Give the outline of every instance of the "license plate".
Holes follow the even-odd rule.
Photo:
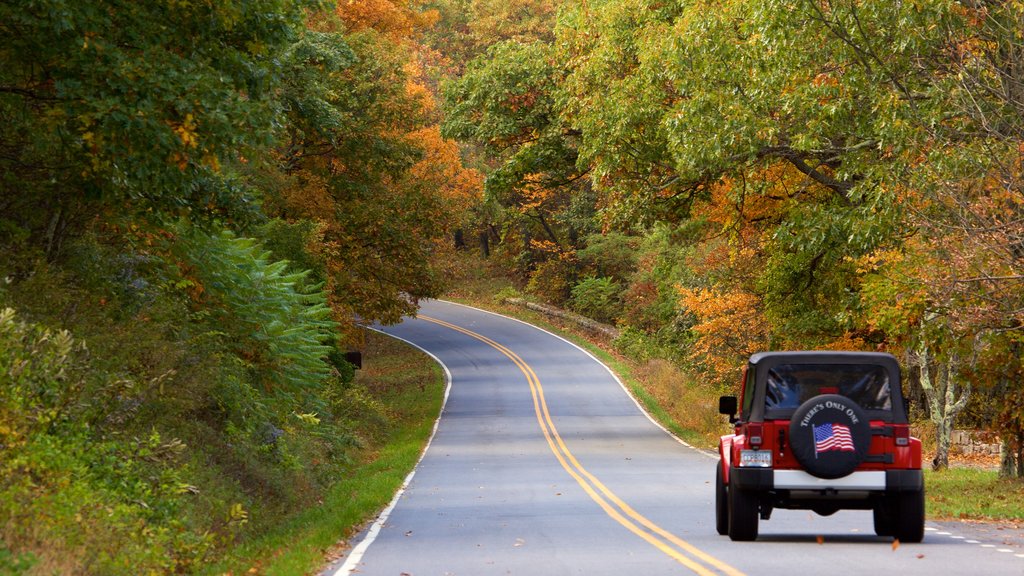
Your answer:
[[[741,450],[740,467],[759,467],[766,468],[772,466],[772,452],[768,450]]]

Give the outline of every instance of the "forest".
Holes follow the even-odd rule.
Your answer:
[[[13,0],[0,3],[0,353],[0,572],[30,572],[35,562],[66,573],[195,573],[268,524],[316,501],[361,435],[357,416],[379,409],[354,380],[347,353],[364,347],[363,324],[397,322],[423,299],[444,296],[468,261],[514,279],[519,293],[619,327],[615,348],[627,357],[669,360],[691,378],[726,394],[749,353],[771,349],[859,349],[891,352],[904,363],[915,414],[939,431],[935,467],[946,466],[952,425],[992,430],[1003,444],[1003,476],[1024,476],[1024,177],[1024,3],[1013,0],[294,0],[221,1]]]

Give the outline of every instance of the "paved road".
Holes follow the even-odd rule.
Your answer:
[[[761,527],[761,537],[754,543],[735,543],[715,533],[713,521],[714,458],[674,439],[648,419],[607,369],[585,352],[551,334],[511,319],[449,303],[426,301],[419,316],[383,330],[430,352],[447,368],[451,381],[450,394],[433,440],[403,493],[342,566],[332,567],[330,574],[437,576],[603,574],[649,576],[664,574],[901,574],[1024,574],[1024,548],[971,532],[961,524],[930,525],[924,543],[894,547],[891,540],[873,535],[870,512],[844,511],[827,518],[804,512],[778,510]]]

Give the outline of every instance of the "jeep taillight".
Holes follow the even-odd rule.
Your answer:
[[[763,441],[763,424],[758,422],[759,423],[748,423],[746,432],[748,444],[755,449],[759,449]]]
[[[905,425],[894,425],[893,429],[895,444],[898,446],[909,446],[910,442],[910,433],[909,426]]]

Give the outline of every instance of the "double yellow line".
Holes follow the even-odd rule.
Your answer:
[[[594,501],[614,520],[667,555],[701,576],[713,576],[717,574],[732,576],[744,576],[741,571],[706,553],[657,525],[639,513],[622,500],[580,464],[569,449],[559,434],[550,415],[540,380],[530,366],[515,353],[503,345],[485,336],[439,319],[420,315],[420,319],[446,327],[481,341],[496,349],[511,360],[524,374],[529,384],[537,418],[542,431],[552,451],[562,466]]]

